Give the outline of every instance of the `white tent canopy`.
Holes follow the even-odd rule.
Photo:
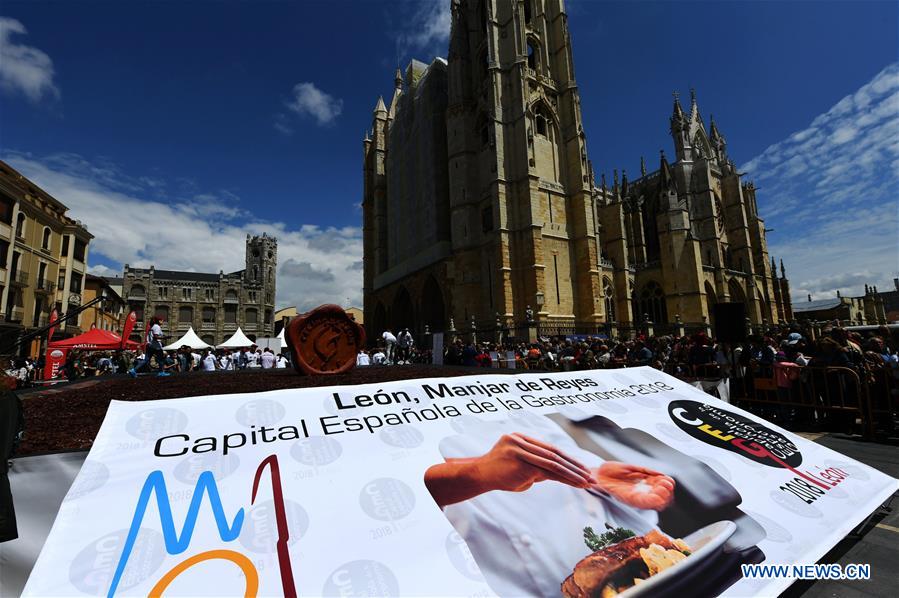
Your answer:
[[[277,338],[280,339],[281,343],[281,347],[282,349],[288,347],[287,343],[285,339],[285,334],[286,328],[282,328],[281,332],[277,335]]]
[[[238,348],[249,347],[256,344],[246,336],[242,331],[240,327],[238,327],[234,334],[227,340],[221,344],[217,345],[217,348]]]
[[[192,349],[204,349],[212,347],[209,344],[203,341],[197,336],[192,327],[190,327],[186,333],[179,339],[164,347],[164,350],[177,350],[186,345]]]

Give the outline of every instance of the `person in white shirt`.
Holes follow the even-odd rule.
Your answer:
[[[413,338],[408,328],[404,328],[399,334],[397,340],[397,345],[399,349],[398,354],[397,363],[401,362],[405,364],[408,364],[411,355],[411,351],[413,343]]]
[[[368,354],[364,349],[360,349],[356,359],[356,366],[368,366],[372,363]]]
[[[247,368],[254,368],[258,367],[258,354],[253,351],[248,351],[247,356]]]
[[[275,369],[282,369],[286,368],[288,364],[288,360],[283,354],[279,353],[276,360],[275,365]]]
[[[275,362],[275,357],[272,351],[267,347],[261,355],[260,359],[261,365],[263,369],[270,369],[274,366]]]
[[[216,356],[210,351],[206,351],[202,359],[202,365],[204,371],[215,371],[218,367]]]
[[[649,532],[658,524],[658,512],[672,502],[675,481],[667,475],[639,466],[609,461],[579,447],[561,427],[546,417],[527,412],[506,420],[465,420],[460,434],[443,439],[439,447],[446,461],[428,468],[424,482],[443,512],[466,543],[492,590],[500,596],[559,596],[561,583],[590,551],[583,542],[583,527],[604,530],[606,524],[631,530],[639,536]]]
[[[166,338],[163,334],[160,324],[161,319],[154,317],[151,325],[146,337],[146,357],[139,359],[128,373],[131,377],[137,377],[137,371],[145,366],[149,366],[149,362],[155,355],[156,359],[157,367],[160,371],[160,375],[170,375],[164,371],[165,354],[163,350],[162,339]]]
[[[200,363],[201,359],[201,355],[199,353],[195,352],[191,352],[192,368],[192,370],[195,370],[199,368]]]
[[[381,335],[386,345],[386,360],[388,364],[393,364],[395,357],[395,350],[397,339],[390,329],[388,329]]]
[[[371,364],[379,366],[387,364],[387,357],[383,351],[379,347],[371,357]]]
[[[233,370],[233,361],[232,357],[227,350],[222,353],[219,359],[219,363],[220,369],[225,370]]]

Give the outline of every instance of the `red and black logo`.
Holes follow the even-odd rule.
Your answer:
[[[739,414],[724,410],[712,405],[690,400],[679,400],[670,402],[668,408],[670,417],[678,427],[694,438],[710,445],[734,452],[750,460],[772,467],[792,469],[802,464],[802,456],[793,442],[783,435]]]

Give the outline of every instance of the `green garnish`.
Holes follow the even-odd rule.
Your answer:
[[[613,528],[608,524],[604,524],[609,531],[603,533],[598,536],[591,526],[584,527],[584,540],[589,549],[595,552],[607,546],[635,536],[635,533],[631,530],[623,528]]]

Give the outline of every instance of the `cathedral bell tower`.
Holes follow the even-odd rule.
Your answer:
[[[535,308],[538,321],[599,322],[604,318],[598,269],[599,256],[591,186],[578,89],[575,81],[571,44],[562,0],[453,0],[448,72],[447,138],[455,296],[454,315],[457,321],[480,320],[492,322],[496,313],[510,319],[520,319],[529,305]]]

